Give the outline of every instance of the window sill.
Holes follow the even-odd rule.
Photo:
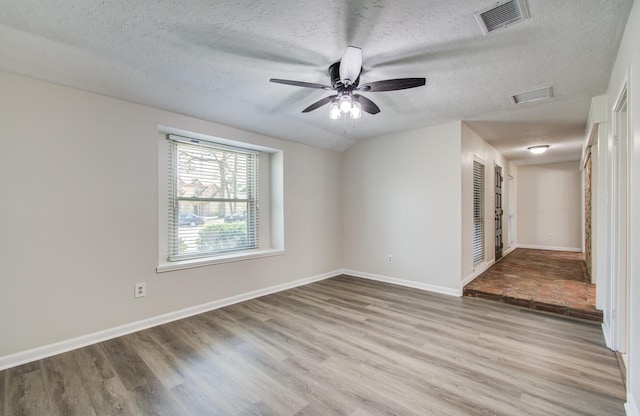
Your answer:
[[[263,250],[257,250],[234,253],[211,257],[183,260],[172,262],[164,262],[158,265],[156,269],[157,273],[169,272],[179,270],[206,266],[226,263],[261,258],[282,255],[287,252],[283,249],[267,249]]]

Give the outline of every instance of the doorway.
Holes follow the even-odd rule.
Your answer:
[[[628,198],[629,192],[629,127],[627,91],[626,83],[614,108],[613,147],[612,228],[611,250],[612,284],[612,321],[613,349],[625,356],[628,346],[628,299],[629,277],[629,237],[628,233],[629,219],[629,202]]]
[[[495,165],[495,261],[498,261],[503,255],[503,215],[502,192],[503,179],[502,172],[502,167],[498,165]]]

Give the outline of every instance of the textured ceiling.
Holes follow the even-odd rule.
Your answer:
[[[462,119],[510,159],[522,163],[578,159],[591,97],[604,93],[632,0],[528,0],[531,19],[484,37],[472,13],[497,3],[487,0],[295,0],[179,0],[1,0],[0,13],[0,69],[79,88],[289,140],[342,151],[358,140]],[[363,93],[383,110],[377,115],[365,114],[360,120],[329,120],[327,107],[303,115],[300,110],[329,94],[325,91],[268,83],[269,78],[284,78],[329,85],[327,67],[342,56],[347,44],[362,47],[364,56],[361,83],[400,77],[427,77],[427,86],[403,91]],[[548,101],[514,106],[508,96],[552,84],[555,97]],[[542,143],[553,145],[544,156],[529,160],[525,147]]]

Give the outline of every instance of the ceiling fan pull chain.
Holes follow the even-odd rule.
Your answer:
[[[345,135],[349,134],[347,132],[347,121],[348,117],[343,117],[344,121],[344,135]]]

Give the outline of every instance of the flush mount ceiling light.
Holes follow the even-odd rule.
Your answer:
[[[541,154],[545,152],[551,146],[547,145],[536,145],[538,146],[534,146],[528,147],[528,149],[531,153],[536,154]]]

